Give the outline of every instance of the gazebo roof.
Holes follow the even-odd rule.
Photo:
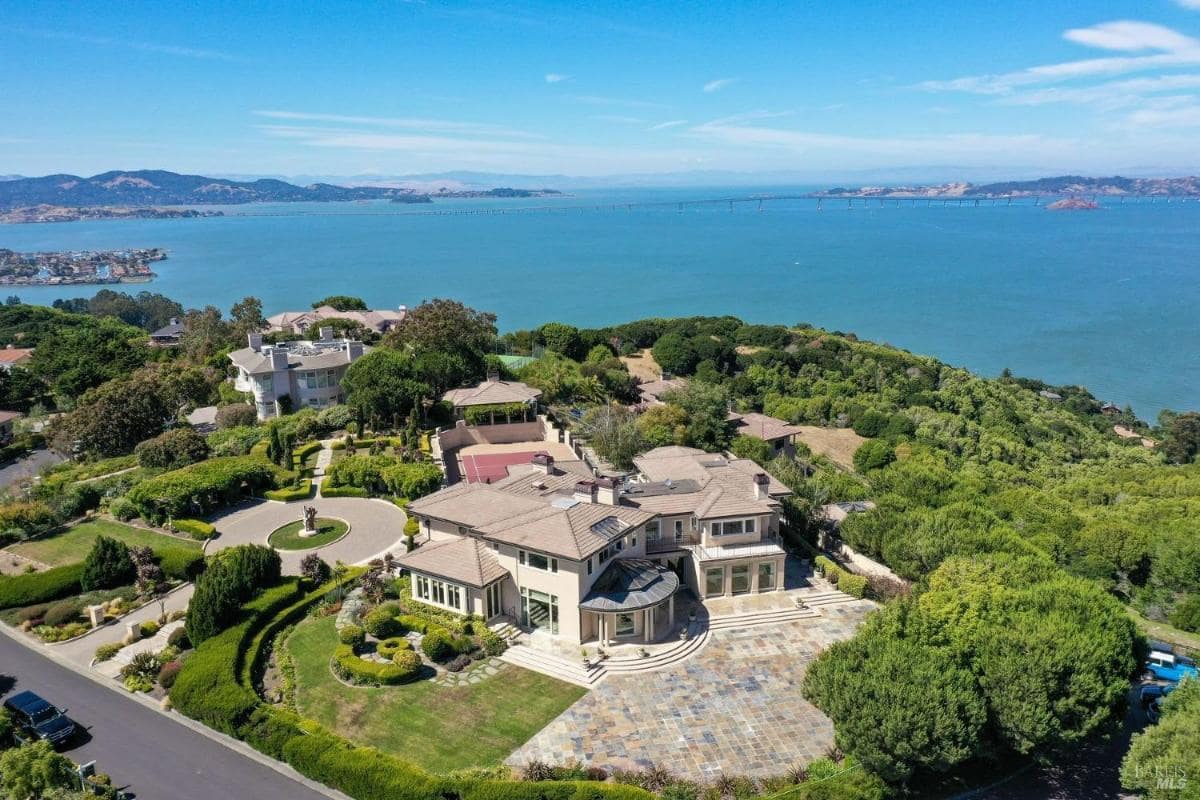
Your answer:
[[[587,595],[579,604],[580,609],[597,612],[629,612],[651,607],[666,600],[678,589],[679,580],[675,573],[650,561],[642,559],[617,559],[611,563],[596,581]]]

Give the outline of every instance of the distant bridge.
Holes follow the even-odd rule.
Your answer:
[[[798,194],[758,194],[745,196],[617,203],[563,204],[556,203],[522,206],[501,206],[389,211],[374,209],[327,211],[262,211],[232,212],[229,216],[470,216],[532,214],[541,213],[630,212],[643,209],[676,210],[681,213],[686,209],[705,206],[726,207],[730,213],[736,210],[765,211],[770,204],[782,202],[805,202],[814,204],[816,210],[922,207],[968,208],[1006,206],[1039,206],[1063,199],[1081,199],[1109,205],[1142,204],[1200,203],[1200,197],[1066,194],[982,197],[868,197],[853,195],[828,195],[816,193]]]

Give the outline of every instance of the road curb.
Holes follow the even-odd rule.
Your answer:
[[[17,643],[98,684],[109,690],[140,704],[213,741],[312,790],[335,800],[354,800],[347,795],[307,778],[288,765],[258,752],[244,742],[210,728],[177,712],[164,710],[158,702],[140,693],[131,693],[119,684],[56,653],[46,646],[28,640],[24,635],[5,624],[0,623],[0,632]]]

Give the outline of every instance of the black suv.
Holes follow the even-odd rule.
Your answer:
[[[76,724],[58,709],[39,696],[29,691],[23,691],[5,700],[4,707],[11,713],[17,728],[15,735],[20,739],[27,741],[38,739],[47,741],[57,748],[69,740],[76,730]]]

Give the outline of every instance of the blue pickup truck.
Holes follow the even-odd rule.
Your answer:
[[[1161,650],[1151,650],[1145,665],[1146,669],[1155,679],[1165,681],[1174,684],[1186,678],[1200,679],[1200,670],[1191,659]]]
[[[72,737],[76,730],[76,724],[61,711],[41,697],[30,691],[23,691],[5,700],[4,706],[11,714],[16,727],[14,734],[21,741],[45,740],[56,748],[62,746]]]

